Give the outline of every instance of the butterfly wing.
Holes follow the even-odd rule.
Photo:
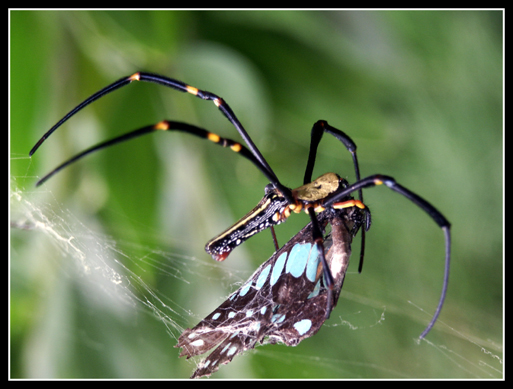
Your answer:
[[[190,357],[202,354],[215,347],[214,351],[201,362],[191,378],[211,375],[220,365],[228,363],[237,355],[265,341],[272,343],[280,342],[292,346],[313,335],[318,331],[326,319],[327,299],[328,292],[324,285],[319,253],[317,247],[312,241],[312,226],[310,223],[256,270],[246,283],[233,293],[215,310],[192,329],[186,329],[180,336],[176,347],[182,348],[180,356]],[[332,226],[331,239],[327,239],[324,246],[327,261],[335,281],[334,306],[338,299],[349,260],[351,240],[356,231],[346,218],[339,217],[340,212],[335,215],[319,216],[319,221],[323,229],[329,222]],[[343,214],[347,215],[349,211],[345,210]]]

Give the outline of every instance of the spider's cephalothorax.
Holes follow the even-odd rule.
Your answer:
[[[246,146],[193,125],[181,122],[165,120],[130,132],[92,147],[63,163],[38,181],[39,186],[57,172],[86,155],[109,146],[156,131],[180,131],[206,139],[240,154],[251,161],[269,181],[263,198],[254,209],[231,227],[207,243],[206,251],[219,261],[224,260],[235,247],[262,230],[269,228],[274,232],[273,226],[285,221],[291,213],[304,211],[310,216],[310,223],[280,249],[275,238],[276,251],[241,288],[232,294],[223,304],[191,330],[187,329],[180,337],[178,345],[183,349],[181,355],[189,357],[201,354],[218,346],[200,365],[193,377],[208,375],[217,370],[220,364],[227,363],[237,354],[268,338],[270,342],[281,342],[292,346],[316,333],[330,314],[338,299],[349,260],[351,240],[359,229],[362,233],[359,272],[362,267],[365,243],[365,232],[370,228],[370,212],[363,202],[362,189],[383,184],[413,202],[428,214],[445,233],[445,266],[443,286],[438,305],[431,320],[419,337],[423,338],[430,331],[439,316],[447,291],[450,257],[450,223],[434,206],[413,192],[397,183],[392,177],[378,174],[361,179],[355,145],[349,136],[322,120],[317,121],[312,127],[309,153],[302,186],[295,189],[288,188],[281,183],[227,103],[217,95],[191,86],[183,82],[160,75],[139,72],[122,78],[92,95],[68,113],[43,136],[30,151],[31,156],[52,133],[78,111],[104,95],[135,81],[144,81],[166,86],[213,102],[239,133]],[[342,143],[352,156],[356,181],[352,185],[334,173],[327,173],[312,181],[312,177],[318,146],[325,132]],[[328,225],[332,231],[328,239],[324,233]],[[358,192],[358,199],[353,199],[350,194]]]

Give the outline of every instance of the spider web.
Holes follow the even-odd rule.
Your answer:
[[[104,233],[98,224],[58,203],[51,192],[44,188],[30,191],[23,188],[25,181],[32,182],[32,176],[12,177],[10,198],[11,246],[10,278],[11,304],[18,304],[25,283],[36,282],[37,302],[28,321],[33,327],[28,333],[22,352],[24,364],[24,377],[43,378],[65,377],[74,378],[77,370],[88,377],[87,369],[75,369],[73,364],[94,355],[96,372],[103,371],[99,366],[106,363],[105,376],[138,378],[187,378],[202,358],[189,361],[177,358],[178,350],[173,348],[180,333],[187,327],[193,326],[214,308],[249,276],[252,272],[227,270],[225,265],[130,242],[120,241]],[[362,338],[371,337],[370,348],[381,336],[403,338],[400,334],[390,334],[384,325],[390,316],[400,315],[408,322],[426,322],[431,313],[402,297],[387,303],[343,290],[338,308],[317,336],[319,347],[313,349],[291,348],[275,345],[260,347],[235,359],[229,365],[223,366],[213,378],[257,377],[258,373],[250,365],[251,360],[268,364],[278,364],[284,369],[302,367],[302,377],[357,378],[442,378],[438,376],[419,376],[401,365],[337,355],[337,350],[328,350],[330,337],[345,337],[350,350],[354,333],[358,333]],[[475,336],[470,329],[456,328],[441,319],[435,327],[433,341],[430,336],[416,344],[411,338],[403,339],[408,349],[414,349],[426,363],[450,366],[448,378],[470,378],[501,379],[503,372],[502,345]],[[195,293],[197,280],[210,280],[225,286],[225,291],[212,291],[212,299],[198,310],[187,296]],[[150,268],[168,283],[173,283],[179,292],[173,293],[145,275]],[[17,306],[11,306],[11,350],[18,345],[14,340],[18,316]],[[83,325],[75,323],[83,318]],[[318,337],[324,331],[326,337]]]

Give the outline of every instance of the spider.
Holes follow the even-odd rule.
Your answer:
[[[92,95],[74,108],[43,135],[30,152],[30,157],[52,133],[76,113],[99,98],[134,81],[143,81],[158,84],[191,94],[199,98],[212,101],[236,129],[246,145],[218,135],[193,125],[181,122],[164,120],[158,123],[135,130],[88,148],[60,165],[39,180],[36,185],[40,185],[62,169],[91,153],[124,141],[157,131],[180,131],[203,138],[230,149],[251,161],[269,181],[263,198],[254,209],[228,229],[207,243],[205,249],[215,259],[222,262],[233,249],[255,234],[270,227],[274,237],[273,226],[283,222],[293,213],[304,211],[309,215],[311,223],[280,249],[274,236],[276,254],[265,264],[278,262],[278,254],[289,250],[289,246],[307,241],[317,249],[319,258],[318,271],[322,273],[323,284],[326,291],[323,301],[326,305],[322,312],[322,322],[328,318],[335,304],[342,286],[338,274],[335,281],[326,257],[323,231],[326,224],[337,225],[350,222],[355,225],[350,237],[354,236],[361,225],[362,233],[359,268],[361,272],[363,262],[365,243],[365,232],[370,228],[371,222],[370,211],[363,201],[362,189],[382,185],[405,197],[419,207],[431,217],[443,231],[445,239],[445,262],[443,286],[437,307],[429,323],[419,337],[424,338],[434,325],[441,311],[447,290],[450,262],[451,241],[450,236],[450,223],[435,207],[418,195],[398,183],[390,176],[377,174],[361,179],[355,144],[347,134],[333,127],[323,120],[317,121],[312,127],[309,153],[302,186],[292,189],[283,185],[265,159],[228,104],[220,97],[212,93],[198,89],[183,82],[160,75],[141,72],[120,79]],[[318,146],[325,133],[331,135],[343,144],[352,156],[356,179],[356,183],[350,184],[335,173],[326,173],[312,181],[312,177]],[[264,282],[263,276],[259,277],[263,265],[250,280]],[[358,200],[349,196],[354,192],[358,192]],[[333,246],[337,243],[333,237]]]

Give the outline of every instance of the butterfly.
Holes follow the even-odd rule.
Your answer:
[[[210,375],[218,370],[221,365],[229,363],[235,356],[264,343],[283,343],[289,346],[294,346],[317,333],[328,317],[338,300],[349,262],[352,240],[364,221],[364,211],[355,207],[338,210],[330,209],[317,215],[318,224],[324,232],[331,225],[331,231],[324,240],[323,248],[334,282],[331,291],[326,287],[318,245],[312,239],[312,221],[257,269],[249,279],[217,308],[192,329],[187,329],[181,334],[175,347],[183,348],[179,356],[188,358],[202,354],[214,349],[198,366],[190,378],[197,378]]]

